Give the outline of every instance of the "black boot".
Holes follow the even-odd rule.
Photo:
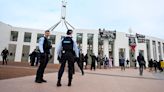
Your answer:
[[[59,79],[58,78],[57,87],[63,86],[61,84],[61,80]]]
[[[68,86],[71,86],[72,79],[69,79]]]
[[[42,83],[42,80],[38,78],[36,78],[35,81],[37,83]]]
[[[47,81],[42,78],[41,81],[46,83]]]
[[[84,75],[84,71],[82,71],[82,75]]]

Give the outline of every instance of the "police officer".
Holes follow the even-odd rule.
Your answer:
[[[49,30],[46,30],[43,38],[42,36],[39,40],[39,44],[40,56],[40,64],[37,71],[36,76],[35,82],[38,83],[47,82],[47,81],[43,79],[43,77],[44,71],[47,65],[49,60],[50,50],[52,48],[51,43],[48,39],[48,38],[50,35],[50,34]]]
[[[72,38],[72,34],[73,32],[72,30],[68,30],[67,32],[67,36],[62,39],[62,40],[57,48],[57,54],[59,55],[60,59],[60,61],[61,65],[59,70],[58,75],[57,87],[60,87],[61,85],[61,79],[64,72],[64,68],[65,68],[66,61],[68,61],[68,86],[71,86],[72,78],[73,74],[74,62],[75,57],[79,58],[77,57],[79,57],[79,53],[78,49],[77,44]],[[73,54],[75,51],[75,55]]]

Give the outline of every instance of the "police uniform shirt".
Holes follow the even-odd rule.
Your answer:
[[[43,48],[45,37],[41,37],[39,40],[39,47],[40,53],[45,53]]]
[[[73,42],[73,50],[75,51],[76,57],[79,57],[79,51],[77,45],[77,44],[72,38]],[[62,52],[61,54],[62,48],[62,44],[63,38],[57,46],[57,53],[60,58],[61,56]],[[72,37],[68,35],[67,35],[66,37]]]

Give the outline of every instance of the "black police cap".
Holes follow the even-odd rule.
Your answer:
[[[72,34],[73,31],[69,29],[68,29],[66,34],[68,35]]]

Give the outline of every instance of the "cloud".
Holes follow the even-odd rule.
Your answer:
[[[131,28],[135,32],[147,35],[156,36],[162,38],[164,38],[164,36],[162,36],[164,28],[163,26],[164,24],[164,13],[163,9],[164,7],[163,5],[164,1],[162,0],[77,0],[67,0],[67,19],[75,28],[90,29],[96,29],[100,28],[113,29],[124,32],[128,32],[128,29]],[[43,29],[46,29],[50,27],[59,21],[61,12],[61,0],[40,0],[39,2],[36,0],[0,0],[0,10],[1,14],[0,16],[0,20],[9,24],[24,27]]]

